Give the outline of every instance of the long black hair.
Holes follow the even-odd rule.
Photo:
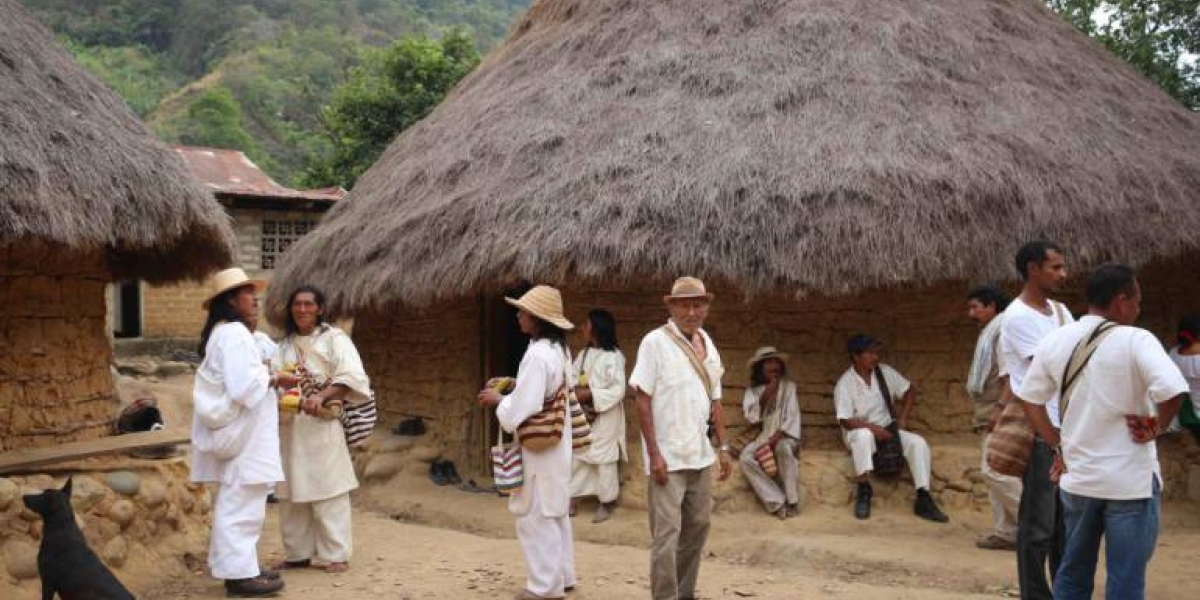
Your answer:
[[[787,377],[787,363],[779,357],[773,356],[768,358],[757,361],[752,365],[750,379],[752,387],[756,387],[767,383],[767,379],[765,374],[764,367],[765,363],[770,360],[775,360],[779,362],[782,368],[781,373],[781,379]]]
[[[531,336],[534,340],[541,339],[545,339],[563,348],[567,348],[565,331],[561,328],[530,313],[528,313],[535,323],[535,333]]]
[[[616,333],[616,323],[614,315],[609,311],[605,309],[594,309],[588,312],[588,318],[592,328],[592,332],[596,345],[601,349],[609,351],[619,350],[619,345]]]
[[[215,297],[210,301],[206,320],[201,333],[198,349],[199,356],[203,359],[206,354],[206,346],[213,330],[217,325],[223,322],[240,322],[249,329],[250,325],[237,311],[232,300],[242,289],[250,285],[246,284],[223,292]]]
[[[286,307],[286,318],[284,328],[285,336],[298,333],[299,328],[294,319],[292,312],[292,305],[298,295],[302,293],[312,293],[315,302],[323,314],[326,305],[326,299],[324,294],[321,290],[314,286],[305,284],[298,287],[289,295]],[[319,326],[324,323],[324,318],[322,314],[318,314],[316,325]]]

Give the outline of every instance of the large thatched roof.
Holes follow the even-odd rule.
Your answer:
[[[1034,0],[540,0],[516,23],[510,37],[430,116],[400,136],[318,228],[291,251],[276,275],[279,292],[304,279],[326,287],[336,308],[353,310],[392,301],[415,303],[462,294],[515,277],[551,282],[576,277],[609,281],[690,273],[727,281],[751,293],[768,289],[843,293],[874,286],[962,278],[1012,278],[1011,256],[1022,240],[1043,235],[1064,243],[1076,265],[1111,257],[1138,262],[1195,244],[1200,227],[1200,119]]]
[[[191,176],[181,159],[154,138],[117,95],[77,64],[65,49],[14,0],[0,0],[0,244],[37,239],[77,249],[108,249],[113,275],[158,281],[200,276],[231,261],[232,231],[223,209]]]

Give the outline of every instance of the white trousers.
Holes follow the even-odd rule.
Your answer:
[[[534,487],[526,487],[521,492],[532,494],[530,509],[526,515],[516,518],[516,533],[522,549],[527,569],[526,590],[536,595],[549,598],[560,598],[564,596],[564,588],[574,586],[576,582],[571,522],[569,516],[555,517],[544,517],[540,499]]]
[[[981,465],[981,472],[988,488],[988,496],[993,515],[995,528],[995,535],[1003,539],[1015,542],[1016,538],[1018,511],[1023,487],[1021,478],[1001,474],[990,467],[987,461],[987,447],[991,434],[984,435]]]
[[[279,504],[280,510],[280,524],[285,553],[287,561],[300,561],[313,558],[326,562],[346,562],[350,560],[352,545],[352,512],[349,492],[325,500],[299,503],[281,499]]]
[[[931,467],[931,452],[925,439],[919,435],[901,430],[900,437],[902,452],[912,476],[915,488],[929,490]],[[859,428],[847,431],[843,439],[852,453],[856,474],[860,475],[873,471],[872,456],[876,450],[875,437],[868,428]]]
[[[745,447],[739,457],[742,472],[768,512],[776,513],[785,503],[798,504],[798,472],[799,468],[798,451],[799,441],[783,436],[776,445],[774,453],[778,474],[774,478],[767,475],[755,457],[755,453],[761,445],[757,442],[752,442]]]
[[[619,494],[619,475],[617,462],[598,464],[592,464],[574,458],[570,483],[571,497],[596,496],[601,503],[615,502]]]
[[[221,484],[218,488],[213,514],[212,531],[209,550],[208,562],[212,576],[219,579],[242,579],[255,577],[260,574],[257,547],[266,513],[266,498],[271,488],[271,484],[252,484],[230,485]]]

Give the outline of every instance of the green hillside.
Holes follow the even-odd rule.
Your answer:
[[[49,27],[57,33],[83,64],[118,92],[160,137],[172,143],[240,148],[282,184],[305,184],[303,173],[335,160],[331,133],[322,122],[323,108],[330,104],[336,91],[353,70],[401,39],[417,36],[440,38],[452,29],[464,32],[482,53],[501,42],[511,22],[532,0],[21,0]]]

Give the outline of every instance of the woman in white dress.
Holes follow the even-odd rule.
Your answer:
[[[753,425],[761,423],[762,429],[757,438],[746,446],[739,458],[742,470],[767,511],[783,519],[799,515],[798,477],[801,424],[801,419],[795,383],[786,377],[786,353],[779,352],[772,346],[758,348],[749,362],[751,387],[746,390],[743,401],[745,419]],[[774,476],[767,474],[755,455],[763,445],[770,446],[778,473]]]
[[[576,583],[571,523],[568,514],[572,453],[571,424],[568,418],[558,445],[543,451],[521,450],[525,485],[509,497],[509,509],[516,517],[516,533],[522,548],[527,569],[527,583],[517,597],[524,600],[538,600],[564,597],[564,592],[573,589]],[[563,331],[573,329],[573,325],[564,317],[561,296],[557,289],[547,286],[536,286],[518,299],[505,298],[506,302],[518,308],[517,319],[522,332],[530,337],[531,341],[521,361],[513,391],[504,396],[491,389],[483,389],[477,397],[483,407],[495,407],[497,419],[505,431],[514,432],[520,424],[543,409],[544,403],[565,387],[576,383]]]
[[[257,294],[265,287],[262,281],[248,279],[242,269],[234,268],[218,272],[210,281],[212,293],[201,305],[209,313],[201,335],[199,350],[202,361],[195,378],[193,394],[191,481],[217,484],[208,561],[213,578],[223,579],[228,597],[253,597],[274,595],[285,586],[277,573],[260,569],[256,548],[264,521],[267,496],[272,486],[284,478],[280,463],[277,406],[271,390],[271,378],[248,324],[258,316]]]
[[[366,402],[370,397],[369,381],[356,348],[345,332],[324,322],[325,298],[321,291],[311,286],[301,286],[290,294],[285,333],[271,361],[281,393],[300,384],[301,366],[317,384],[328,383],[322,390],[307,390],[302,394],[300,412],[284,415],[280,429],[281,449],[286,481],[277,487],[275,495],[280,502],[280,525],[286,558],[276,568],[303,568],[311,566],[314,560],[322,562],[326,572],[339,573],[348,570],[352,547],[352,521],[350,491],[358,487],[343,428],[339,417],[345,405]]]
[[[576,396],[590,414],[592,443],[585,453],[574,456],[571,480],[571,516],[575,513],[577,497],[596,496],[600,504],[592,521],[598,524],[609,519],[619,494],[618,460],[627,460],[625,421],[623,402],[626,392],[625,358],[618,346],[615,320],[611,312],[603,309],[591,310],[580,329],[587,345],[575,359],[574,365],[579,375],[579,384],[576,389]]]
[[[1179,368],[1189,385],[1191,401],[1180,407],[1180,411],[1170,426],[1171,430],[1187,429],[1200,443],[1200,423],[1195,422],[1197,403],[1200,403],[1200,315],[1192,314],[1182,318],[1177,328],[1177,345],[1169,351],[1169,355]],[[1191,410],[1190,414],[1184,412]]]

